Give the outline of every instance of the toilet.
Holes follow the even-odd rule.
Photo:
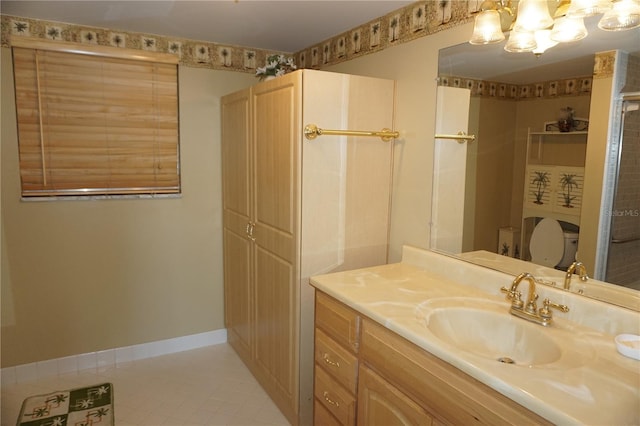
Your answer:
[[[543,218],[535,227],[532,233],[530,241],[529,248],[531,255],[531,262],[552,268],[567,269],[575,259],[576,255],[578,239],[578,233],[568,230],[564,230],[557,220],[550,218]]]

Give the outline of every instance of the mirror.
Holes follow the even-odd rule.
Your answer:
[[[635,160],[629,161],[632,171],[623,171],[619,176],[637,175],[639,143],[636,135],[621,143],[625,122],[638,121],[637,101],[629,100],[626,115],[620,114],[607,127],[607,109],[603,112],[598,106],[608,106],[612,99],[590,99],[602,95],[594,86],[593,74],[597,53],[616,49],[627,52],[636,76],[640,65],[640,29],[618,32],[605,32],[597,28],[597,16],[585,20],[590,35],[578,42],[558,45],[537,57],[529,53],[507,53],[503,44],[473,46],[467,43],[441,50],[439,60],[439,85],[471,89],[468,134],[476,133],[477,141],[468,145],[462,253],[455,253],[464,259],[513,274],[528,270],[547,282],[562,286],[566,267],[591,249],[593,259],[585,262],[593,279],[584,284],[575,284],[571,290],[598,299],[640,310],[640,236],[638,181],[631,204],[622,205],[614,196],[614,190],[601,191],[602,183],[589,186],[589,174],[593,167],[616,171],[618,150],[623,164],[628,156],[635,155]],[[553,260],[534,261],[555,269],[540,268],[533,263],[529,248],[533,229],[548,216],[562,226],[563,246],[557,265]],[[561,201],[556,209],[553,199],[547,199],[548,210],[536,207],[537,196],[545,195],[540,186],[558,188],[554,193]],[[574,114],[574,124],[570,132],[561,132],[559,119],[570,107]],[[597,191],[597,207],[581,209],[583,191]],[[630,262],[638,265],[630,275],[611,273],[616,266],[616,258],[623,259],[619,264],[628,270]],[[616,237],[616,216],[624,218],[627,235]],[[640,81],[629,79],[623,92],[640,92]],[[594,213],[600,206],[600,195],[612,206],[605,215]],[[595,125],[605,128],[605,136],[596,140],[588,125]],[[615,139],[607,152],[601,141]],[[630,144],[636,145],[635,153],[628,153]],[[617,103],[622,111],[625,104],[620,98]],[[607,239],[605,245],[595,239]],[[589,215],[594,216],[591,222],[587,221]]]

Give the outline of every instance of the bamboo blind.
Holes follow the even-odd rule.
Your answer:
[[[14,47],[13,52],[22,192],[23,197],[44,196],[118,194],[161,194],[180,192],[177,64],[172,64],[35,49]]]

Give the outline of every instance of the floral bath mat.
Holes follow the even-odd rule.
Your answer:
[[[53,392],[49,394],[29,397],[23,403],[17,423],[18,426],[114,426],[113,399],[113,386],[110,382],[97,385],[70,390]]]

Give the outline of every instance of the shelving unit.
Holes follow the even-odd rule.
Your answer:
[[[521,236],[521,257],[527,261],[530,257],[528,247],[531,234],[539,219],[547,217],[571,224],[578,230],[580,220],[588,130],[582,130],[563,132],[553,130],[541,131],[528,130],[526,159]],[[588,120],[577,118],[580,128],[588,129]],[[543,129],[553,129],[553,122],[546,122]]]

